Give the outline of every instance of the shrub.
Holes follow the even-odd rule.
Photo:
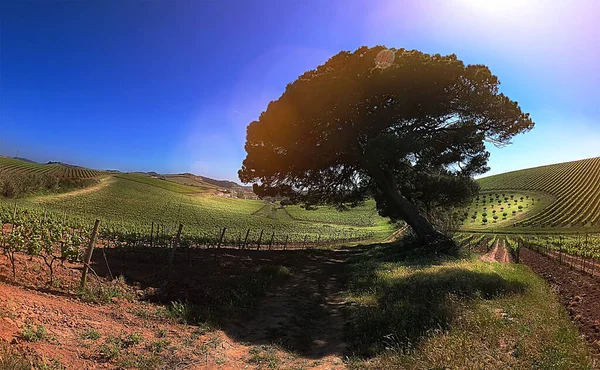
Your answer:
[[[29,342],[37,342],[41,340],[46,339],[48,335],[46,329],[41,325],[35,325],[35,327],[32,325],[26,324],[21,334],[23,338]]]

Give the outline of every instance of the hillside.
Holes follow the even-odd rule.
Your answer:
[[[95,218],[101,219],[103,225],[116,231],[136,230],[146,235],[150,233],[153,223],[170,232],[179,223],[184,224],[184,235],[190,237],[217,238],[223,227],[228,228],[224,240],[231,242],[238,240],[250,229],[249,240],[257,240],[264,230],[264,241],[273,237],[275,242],[283,242],[287,236],[290,242],[301,242],[306,237],[311,241],[318,240],[323,241],[352,237],[358,239],[383,239],[393,232],[393,226],[385,219],[375,214],[374,204],[369,204],[338,215],[336,219],[329,220],[322,214],[332,212],[324,207],[315,211],[295,210],[293,218],[288,215],[286,210],[260,200],[240,199],[212,195],[196,187],[164,180],[140,173],[114,174],[93,191],[72,194],[33,196],[18,201],[21,207],[52,212],[58,216],[68,214],[75,218],[75,223],[91,224]],[[0,218],[2,211],[2,204],[8,200],[0,198]],[[365,222],[366,214],[370,222]]]
[[[0,157],[0,172],[7,173],[31,173],[51,175],[61,178],[80,178],[84,179],[97,177],[103,174],[103,172],[82,167],[56,162],[50,162],[47,164],[39,164],[29,160],[4,157]]]
[[[509,192],[513,191],[530,192],[534,198],[550,197],[551,199],[548,205],[526,218],[517,222],[516,226],[539,228],[600,228],[600,157],[550,165],[510,172],[478,179],[482,193],[497,191]]]

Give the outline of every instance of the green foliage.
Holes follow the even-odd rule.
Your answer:
[[[96,340],[100,338],[101,338],[101,334],[96,330],[92,328],[88,330],[87,330],[81,334],[81,336],[83,339],[92,340]]]
[[[133,295],[127,287],[123,278],[120,277],[109,283],[101,285],[88,285],[83,289],[79,289],[77,293],[83,301],[98,304],[107,304],[112,302],[116,299],[122,299],[131,300],[133,299]]]
[[[386,50],[381,46],[371,48],[362,47],[354,52],[341,52],[314,70],[309,70],[288,86],[280,98],[270,104],[257,121],[251,122],[247,129],[246,158],[238,175],[244,183],[254,183],[254,192],[264,196],[283,196],[308,205],[329,204],[340,208],[356,205],[373,195],[381,215],[406,221],[422,240],[436,232],[421,213],[428,208],[457,206],[467,202],[478,190],[471,176],[486,172],[489,153],[485,149],[485,140],[507,145],[513,136],[531,129],[535,125],[528,114],[522,112],[518,104],[498,91],[499,79],[484,65],[466,65],[455,56],[430,55],[414,50],[390,50],[395,56],[394,62],[385,68],[378,68],[376,62],[379,53]]]
[[[21,335],[26,341],[31,342],[37,342],[46,339],[48,335],[47,331],[44,326],[40,325],[25,324],[23,329]]]

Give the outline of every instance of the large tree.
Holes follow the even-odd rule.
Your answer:
[[[416,51],[387,49],[380,46],[372,48],[362,47],[354,52],[340,52],[315,70],[310,70],[291,83],[279,99],[271,102],[256,122],[251,122],[247,129],[246,158],[238,175],[244,183],[254,183],[254,191],[261,196],[285,196],[308,205],[328,204],[342,208],[359,204],[368,197],[374,197],[380,214],[408,222],[423,243],[439,235],[426,215],[428,209],[453,206],[469,200],[477,189],[473,176],[487,171],[488,152],[485,147],[486,141],[501,146],[508,144],[513,136],[531,129],[534,125],[528,114],[522,112],[518,104],[499,92],[499,81],[485,65],[466,65],[454,55],[431,55]]]

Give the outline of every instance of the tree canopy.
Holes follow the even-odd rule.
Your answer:
[[[340,52],[314,70],[307,71],[287,87],[279,99],[270,103],[258,120],[250,123],[247,129],[246,158],[238,175],[244,183],[253,183],[254,191],[261,196],[285,196],[308,205],[328,204],[342,208],[359,204],[370,196],[375,198],[379,212],[384,216],[405,220],[424,242],[437,233],[425,215],[427,209],[452,206],[469,200],[478,189],[472,176],[486,172],[489,155],[485,147],[486,141],[499,146],[507,145],[514,136],[533,128],[534,124],[528,113],[522,112],[518,104],[499,92],[499,81],[485,65],[466,65],[454,55],[430,55],[414,50],[361,47],[353,52]]]

